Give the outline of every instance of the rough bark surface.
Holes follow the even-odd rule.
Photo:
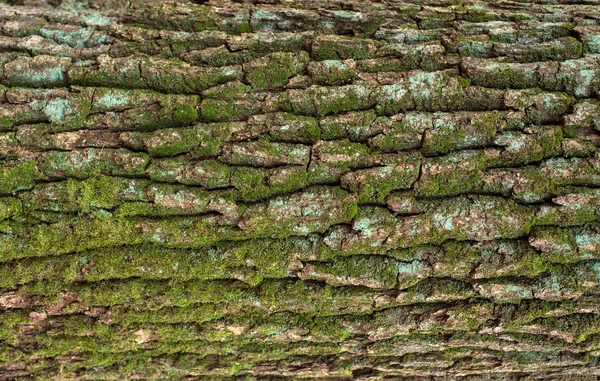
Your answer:
[[[156,2],[151,0],[115,1],[14,0],[0,5],[0,380],[249,379],[259,378],[410,379],[441,377],[473,379],[596,379],[600,374],[600,3],[596,1],[351,1],[333,0]]]

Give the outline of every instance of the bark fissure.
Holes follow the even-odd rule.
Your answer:
[[[600,69],[600,14],[596,2],[386,1],[290,1],[72,1],[15,0],[0,7],[0,380],[243,379],[527,379],[599,376],[600,319]]]

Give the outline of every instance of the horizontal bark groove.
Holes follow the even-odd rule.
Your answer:
[[[0,4],[0,380],[245,379],[462,379],[466,380],[595,379],[600,375],[600,119],[600,4],[596,1],[329,1],[211,0],[207,1],[17,0]]]

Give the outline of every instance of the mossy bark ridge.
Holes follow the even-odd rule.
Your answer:
[[[14,0],[0,6],[0,380],[247,379],[515,379],[596,379],[600,370],[600,4],[555,1],[322,1],[212,0],[205,2],[130,0]]]

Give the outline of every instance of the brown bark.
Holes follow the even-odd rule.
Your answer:
[[[600,8],[598,2],[518,1],[213,1],[203,2],[19,0],[0,5],[0,380],[57,379],[423,379],[594,379],[598,376],[600,247]]]

